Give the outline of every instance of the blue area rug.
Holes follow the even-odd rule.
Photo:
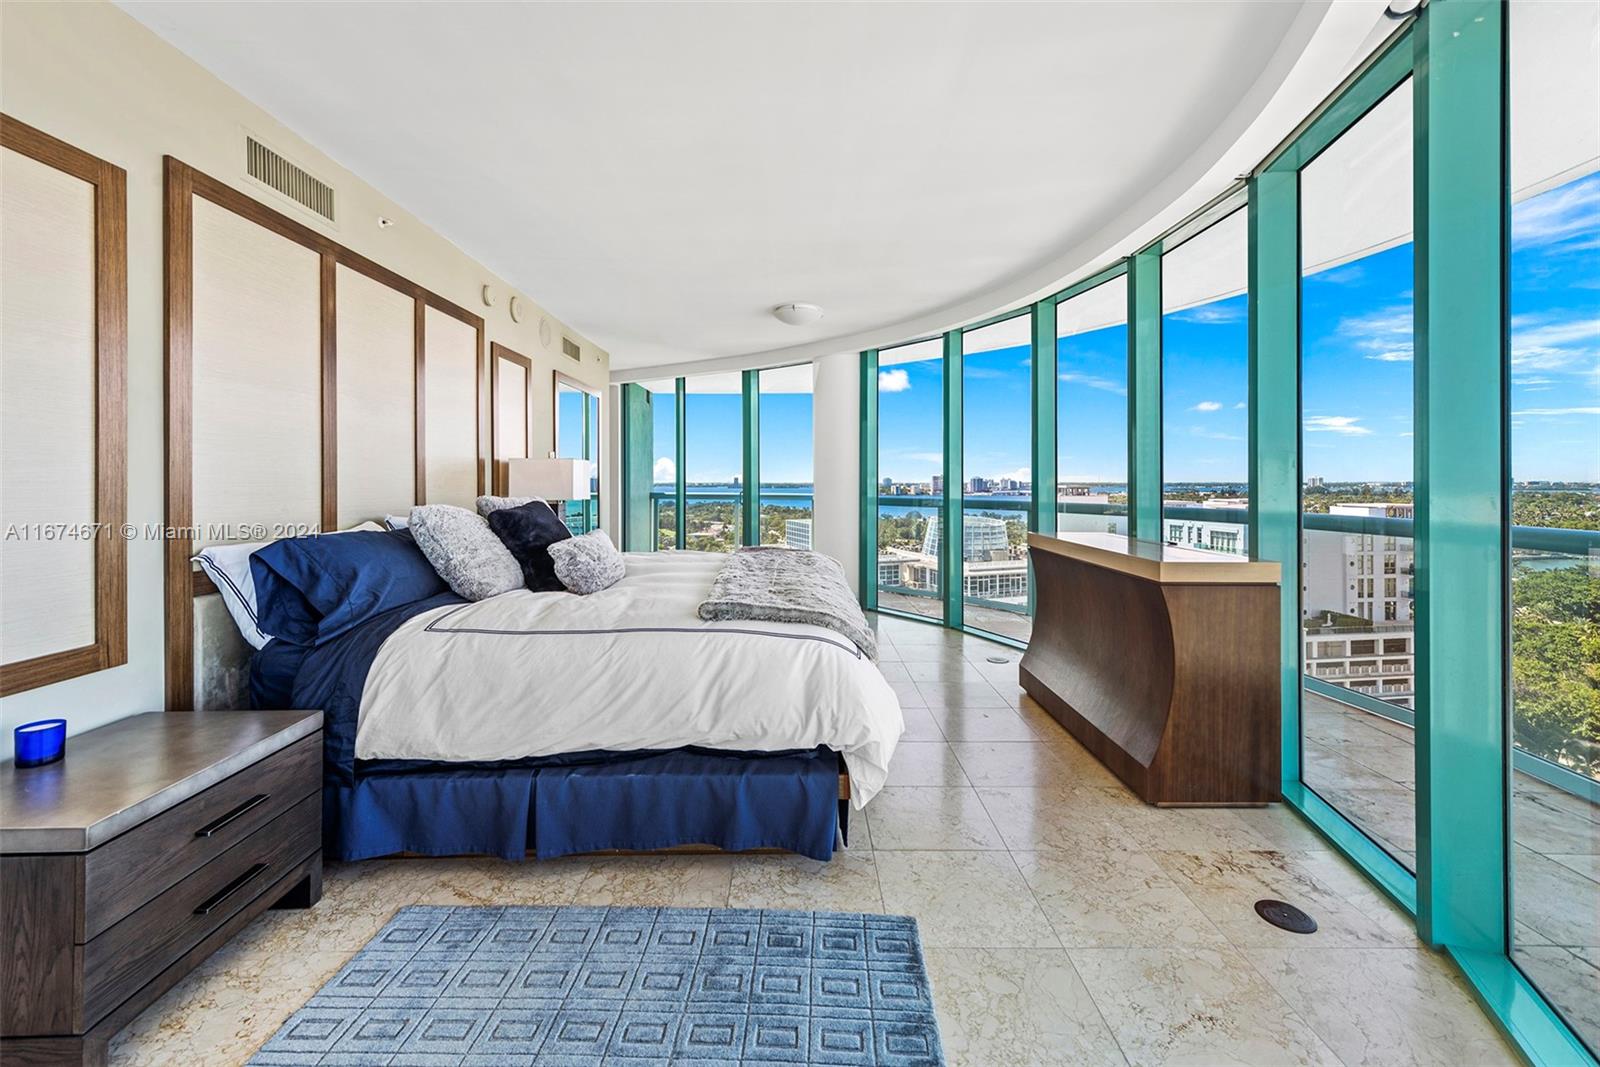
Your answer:
[[[640,1067],[649,1065],[826,1064],[848,1067],[933,1067],[944,1063],[917,927],[909,917],[818,912],[612,907],[412,907],[403,909],[268,1041],[250,1063],[270,1067],[323,1065],[405,1067]]]

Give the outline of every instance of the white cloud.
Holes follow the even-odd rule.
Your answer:
[[[1246,401],[1241,401],[1234,404],[1233,407],[1236,410],[1242,410],[1247,409],[1248,406]]]
[[[1236,303],[1225,306],[1221,300],[1212,303],[1201,305],[1173,313],[1173,318],[1183,321],[1201,324],[1219,324],[1240,321],[1245,318],[1245,306]]]
[[[1216,401],[1206,400],[1193,405],[1191,411],[1202,412],[1213,412],[1221,410],[1222,404]]]
[[[1066,372],[1059,375],[1060,380],[1064,382],[1079,384],[1092,388],[1123,395],[1127,394],[1126,383],[1117,380],[1075,372]]]
[[[879,375],[878,386],[880,393],[895,393],[905,391],[911,388],[908,372],[899,368],[881,369]]]
[[[1396,305],[1367,314],[1348,317],[1341,320],[1337,328],[1338,334],[1346,339],[1368,359],[1384,362],[1410,362],[1413,357],[1414,318],[1412,308],[1407,305]]]
[[[1592,357],[1600,340],[1600,318],[1580,318],[1560,319],[1547,315],[1516,315],[1511,318],[1511,363],[1518,369],[1536,371],[1559,371]]]
[[[1552,190],[1516,205],[1512,213],[1512,238],[1514,246],[1550,244],[1592,232],[1596,215],[1600,213],[1600,182],[1582,181]]]
[[[655,460],[653,471],[653,479],[655,483],[672,483],[676,481],[675,461],[669,457],[661,457]]]
[[[1541,408],[1535,408],[1513,411],[1513,416],[1538,417],[1552,417],[1582,415],[1600,415],[1600,407],[1579,406],[1575,407]]]
[[[1364,436],[1369,435],[1373,432],[1368,428],[1357,425],[1360,421],[1360,417],[1346,416],[1307,416],[1304,421],[1304,427],[1307,432],[1330,432],[1350,436]]]

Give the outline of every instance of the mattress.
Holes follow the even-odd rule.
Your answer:
[[[800,624],[702,621],[696,611],[726,557],[712,552],[627,553],[627,576],[609,589],[587,596],[519,590],[476,603],[445,605],[418,613],[398,626],[377,651],[362,691],[354,752],[356,759],[482,762],[601,750],[624,752],[695,747],[736,752],[779,752],[828,747],[841,754],[852,778],[852,803],[859,809],[881,788],[904,725],[898,700],[882,673],[850,640],[828,629]]]

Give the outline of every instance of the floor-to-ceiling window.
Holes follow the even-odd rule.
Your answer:
[[[686,513],[684,549],[729,552],[743,542],[743,386],[740,372],[685,377],[685,469]]]
[[[555,384],[555,434],[556,456],[564,458],[583,459],[591,464],[590,491],[587,497],[565,502],[566,513],[563,517],[570,528],[582,533],[599,526],[599,487],[600,455],[599,442],[600,396],[580,383],[557,373]]]
[[[1412,612],[1413,421],[1413,87],[1407,79],[1300,171],[1301,241],[1302,670],[1302,773],[1303,781],[1410,870],[1416,866],[1416,780],[1411,715],[1415,658]]]
[[[1509,6],[1509,143],[1511,207],[1509,381],[1512,550],[1510,572],[1512,795],[1510,818],[1513,960],[1593,1049],[1600,1046],[1600,531],[1600,261],[1600,5],[1514,2]]]
[[[1057,304],[1056,502],[1059,531],[1128,532],[1128,299],[1126,275],[1119,275]]]
[[[878,359],[878,492],[876,581],[879,607],[943,619],[942,586],[939,562],[940,510],[943,491],[944,439],[943,399],[944,391],[943,339],[938,337],[880,351]]]
[[[679,515],[677,494],[678,472],[678,416],[676,379],[642,381],[639,386],[648,393],[650,409],[648,419],[651,429],[649,496],[654,548],[659,549],[678,548],[677,528]]]
[[[962,455],[963,459],[961,573],[964,626],[1024,641],[1030,633],[1027,545],[1028,513],[1032,489],[1031,456],[1032,368],[1031,315],[1026,312],[995,323],[962,332]]]
[[[802,549],[812,549],[814,494],[813,461],[813,365],[805,364],[759,371],[758,380],[759,416],[759,490],[760,544],[779,544]]]
[[[1162,259],[1162,405],[1163,539],[1184,546],[1247,554],[1248,460],[1248,280],[1247,211],[1242,205],[1218,221],[1164,251]]]

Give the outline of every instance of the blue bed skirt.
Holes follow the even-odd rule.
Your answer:
[[[358,771],[352,783],[324,783],[324,853],[330,859],[355,860],[406,852],[427,855],[489,854],[519,861],[531,853],[541,859],[602,850],[650,850],[700,843],[727,850],[782,849],[820,860],[831,859],[839,828],[839,757],[823,747],[809,753],[739,754],[687,751],[601,756],[590,762],[471,767],[441,765]]]

